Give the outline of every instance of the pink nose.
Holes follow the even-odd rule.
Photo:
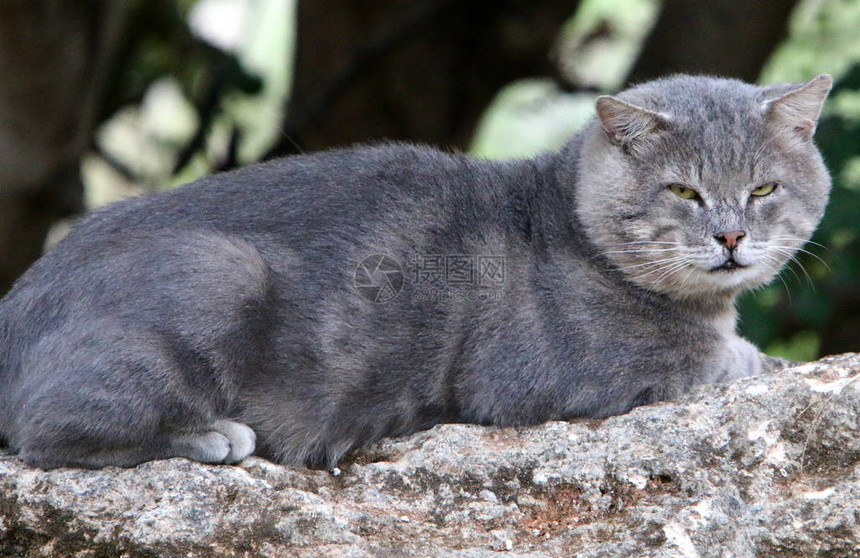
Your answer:
[[[725,246],[730,250],[734,250],[740,242],[746,235],[745,231],[732,231],[730,232],[722,232],[715,235],[715,239],[721,244]]]

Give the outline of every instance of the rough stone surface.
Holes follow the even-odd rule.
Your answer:
[[[613,419],[547,423],[538,427],[501,429],[449,424],[403,439],[385,441],[343,463],[341,474],[285,468],[253,457],[239,466],[207,466],[179,459],[145,464],[133,469],[39,471],[25,466],[14,456],[0,455],[0,556],[151,557],[155,556],[452,557],[518,556],[765,557],[860,556],[860,418],[860,355],[845,355],[789,368],[729,384],[703,387],[680,401],[641,408]]]

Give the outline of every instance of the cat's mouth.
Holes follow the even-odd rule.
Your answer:
[[[734,258],[730,258],[718,266],[714,267],[710,270],[711,272],[724,271],[734,271],[740,269],[748,267],[747,265],[741,264],[737,262]]]

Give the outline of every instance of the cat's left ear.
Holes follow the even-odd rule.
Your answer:
[[[778,97],[765,101],[764,105],[768,122],[796,135],[801,139],[807,141],[811,140],[816,128],[823,105],[832,86],[832,77],[827,74],[822,74],[808,82],[785,91],[785,86],[777,86],[781,91]]]

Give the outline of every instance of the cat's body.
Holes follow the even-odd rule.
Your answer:
[[[404,434],[447,421],[516,425],[579,416],[607,416],[680,394],[694,385],[752,374],[759,370],[756,348],[735,335],[734,299],[739,290],[768,281],[811,234],[825,207],[830,180],[810,139],[830,78],[800,86],[765,89],[725,80],[677,77],[637,88],[620,97],[651,112],[605,97],[597,104],[600,117],[561,152],[532,160],[496,163],[404,145],[359,148],[285,159],[210,178],[166,194],[127,201],[95,213],[24,275],[0,305],[0,436],[27,461],[41,467],[127,465],[176,455],[212,462],[240,460],[255,448],[283,463],[333,467],[345,452],[385,436]],[[492,285],[443,285],[459,298],[422,299],[414,266],[447,258],[473,263],[483,256],[505,268]],[[372,301],[356,287],[360,261],[398,261],[406,278],[402,293],[385,302]],[[674,183],[683,183],[700,194],[699,200],[682,198]],[[750,198],[750,191],[778,181],[778,191]],[[372,281],[399,276],[390,265]],[[770,238],[780,249],[762,247]]]

